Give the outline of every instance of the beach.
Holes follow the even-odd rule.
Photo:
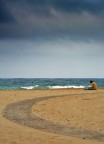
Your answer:
[[[29,90],[8,90],[0,91],[0,144],[23,144],[23,143],[27,144],[31,143],[32,144],[54,144],[52,143],[59,144],[64,144],[62,143],[69,144],[104,144],[104,89],[90,90],[78,89],[65,89]]]

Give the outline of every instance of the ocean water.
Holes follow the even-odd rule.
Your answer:
[[[97,83],[97,87],[102,88],[104,88],[104,78],[95,78],[97,79],[91,78],[93,79],[85,78],[8,78],[10,79],[1,78],[0,81],[0,90],[12,90],[33,89],[51,89],[55,88],[53,89],[62,88],[84,88],[89,86],[90,85],[89,81],[92,80],[96,82]]]

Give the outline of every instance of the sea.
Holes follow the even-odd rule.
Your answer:
[[[92,80],[96,82],[97,83],[97,87],[100,88],[104,88],[104,78],[0,78],[0,90],[21,90],[38,89],[54,89],[71,88],[85,88],[89,86],[90,84],[90,80]]]

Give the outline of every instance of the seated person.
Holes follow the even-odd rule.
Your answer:
[[[96,90],[97,88],[96,82],[95,82],[91,80],[90,83],[92,85],[87,88],[84,89],[86,90]]]

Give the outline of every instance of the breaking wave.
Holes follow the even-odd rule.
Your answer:
[[[47,86],[51,89],[55,89],[68,88],[85,88],[85,87],[81,85],[79,86],[72,86],[68,85],[70,86]]]
[[[22,89],[33,89],[39,86],[37,85],[35,86],[26,86],[20,88]]]

